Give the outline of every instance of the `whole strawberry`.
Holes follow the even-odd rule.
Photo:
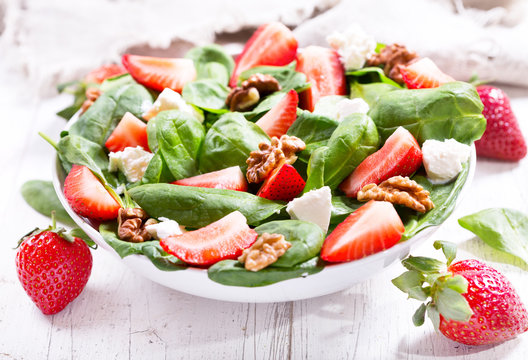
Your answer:
[[[425,312],[431,319],[436,329],[450,339],[468,345],[481,345],[492,344],[508,340],[528,330],[528,313],[521,300],[509,281],[496,270],[477,260],[463,260],[450,265],[456,255],[456,245],[449,242],[436,241],[434,245],[437,250],[441,247],[448,260],[448,267],[446,272],[445,264],[435,259],[409,256],[401,262],[409,270],[392,281],[399,289],[409,294],[409,297],[428,302],[420,306],[413,317],[413,322],[417,327],[424,323]]]
[[[54,314],[62,310],[82,292],[89,278],[92,267],[92,255],[87,245],[82,239],[65,235],[63,229],[55,229],[55,220],[54,225],[45,230],[36,230],[22,240],[16,255],[16,265],[18,277],[24,289],[31,299],[44,314]]]
[[[478,156],[488,157],[493,158],[510,161],[517,161],[525,157],[527,153],[527,145],[519,126],[518,122],[511,108],[509,99],[505,93],[500,89],[489,85],[479,85],[477,90],[484,105],[483,114],[487,121],[487,127],[481,139],[475,142],[476,150]]]

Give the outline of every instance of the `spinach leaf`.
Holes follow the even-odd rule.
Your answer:
[[[183,270],[187,268],[187,265],[174,256],[166,253],[161,247],[158,240],[147,241],[140,243],[133,243],[120,240],[117,235],[117,225],[114,221],[110,223],[104,223],[99,226],[99,231],[104,240],[116,251],[121,258],[135,254],[142,254],[148,257],[157,268],[164,271],[170,271]]]
[[[111,78],[105,79],[101,85],[100,86],[101,91],[103,92],[107,92],[113,89],[116,89],[122,86],[129,85],[137,84],[136,82],[130,74],[126,73],[126,74],[119,75]]]
[[[201,80],[197,80],[186,84],[182,91],[182,95],[185,101],[203,109],[203,110],[215,113],[224,113],[228,111],[225,106],[226,99],[229,93],[229,89],[224,85],[216,80],[210,79],[205,79]]]
[[[403,88],[398,83],[386,76],[382,68],[373,66],[375,67],[367,67],[360,69],[346,72],[346,76],[353,77],[355,81],[358,81],[364,83],[375,83],[379,82],[387,84],[399,88]]]
[[[150,163],[147,169],[147,181],[157,178],[167,178],[163,174],[167,173],[164,167],[168,168],[174,180],[190,177],[198,174],[198,165],[197,161],[199,153],[205,134],[204,128],[198,120],[190,114],[177,110],[169,110],[160,112],[157,116],[150,120],[147,126],[147,130],[149,147],[158,154],[151,167]]]
[[[268,200],[246,192],[222,189],[181,186],[170,184],[148,184],[139,186],[129,190],[130,197],[151,216],[158,218],[165,217],[175,220],[181,225],[193,228],[199,228],[207,225],[237,210],[241,212],[247,219],[249,225],[256,226],[272,216],[277,214],[286,206],[282,203]]]
[[[25,201],[35,210],[43,215],[50,217],[52,211],[55,211],[56,220],[66,225],[74,227],[76,225],[64,208],[60,202],[55,191],[51,181],[37,180],[29,180],[24,183],[21,188],[21,193]]]
[[[370,107],[384,94],[388,92],[400,89],[401,88],[384,83],[379,83],[361,84],[357,82],[350,82],[350,98],[362,98]]]
[[[412,90],[398,90],[386,92],[379,97],[378,101],[374,103],[369,113],[378,128],[382,141],[386,140],[399,126],[403,126],[413,134],[420,144],[427,139],[434,139],[441,140],[453,138],[460,142],[468,144],[480,138],[486,127],[486,121],[482,114],[483,106],[479,96],[473,85],[463,82],[451,82],[437,88]]]
[[[456,203],[456,199],[464,184],[467,178],[469,170],[469,161],[463,165],[462,170],[455,181],[445,184],[431,184],[424,173],[417,173],[411,178],[424,187],[424,189],[430,192],[430,197],[436,207],[424,214],[420,214],[407,208],[398,207],[398,211],[405,227],[405,231],[400,241],[407,240],[425,228],[432,226],[439,225],[447,219],[452,212]]]
[[[296,65],[296,61],[293,62],[285,66],[258,66],[245,71],[240,74],[239,81],[241,82],[247,79],[252,75],[258,73],[274,76],[273,77],[278,81],[281,86],[281,92],[286,92],[292,89],[296,90],[297,92],[301,92],[309,88],[310,84],[307,82],[306,77],[303,73],[295,71]]]
[[[194,63],[197,73],[197,80],[206,79],[214,79],[226,86],[232,73],[235,65],[233,58],[220,46],[215,44],[205,45],[207,46],[196,47],[190,50],[185,54],[185,58],[192,59]]]
[[[74,99],[73,104],[57,112],[57,115],[69,121],[73,115],[79,110],[86,99],[86,92],[87,84],[83,80],[79,81],[73,81],[66,83],[61,84],[57,86],[58,93],[65,93],[73,95]]]
[[[276,92],[269,95],[262,100],[253,110],[242,113],[246,119],[255,122],[279,102],[284,96],[284,92]]]
[[[505,208],[489,208],[461,218],[458,221],[461,226],[472,232],[490,246],[500,251],[513,255],[528,264],[528,216],[517,210]]]
[[[329,139],[339,124],[339,122],[333,118],[323,115],[304,110],[297,110],[297,118],[287,131],[287,134],[291,136],[295,136],[303,140],[307,144],[314,143]]]
[[[167,183],[172,182],[176,180],[170,171],[166,162],[160,150],[158,150],[153,157],[149,163],[145,172],[142,178],[141,183],[145,184],[152,183]]]
[[[73,135],[66,135],[61,138],[57,145],[57,152],[62,165],[66,172],[70,171],[73,164],[86,166],[102,179],[113,186],[117,186],[116,176],[108,171],[108,158],[102,146],[98,144],[79,136]]]
[[[211,172],[233,166],[239,166],[244,173],[247,168],[246,161],[249,156],[250,152],[258,149],[258,144],[262,142],[270,142],[269,138],[261,128],[255,124],[246,120],[240,113],[227,113],[214,123],[207,133],[200,153],[199,162],[201,172]]]
[[[355,199],[349,198],[345,196],[332,196],[332,206],[330,224],[338,224],[345,220],[345,218],[364,204]]]
[[[98,144],[103,144],[115,127],[119,121],[127,111],[140,118],[147,107],[152,106],[152,98],[149,92],[142,86],[138,84],[127,84],[122,86],[114,87],[103,93],[85,113],[74,123],[70,129],[71,134],[80,136]]]
[[[328,185],[331,189],[335,189],[355,168],[365,158],[377,150],[379,143],[379,137],[374,123],[370,117],[364,114],[350,114],[341,122],[333,133],[328,142],[327,148],[323,148],[317,155],[325,158],[318,161],[310,161],[308,169],[308,175],[307,184],[319,184],[320,181],[315,181],[310,177],[320,176],[320,171],[317,167],[324,163],[323,185]]]
[[[239,286],[252,287],[263,286],[290,279],[299,277],[303,277],[323,271],[324,266],[317,256],[314,258],[292,267],[276,267],[270,266],[259,271],[255,272],[246,270],[243,264],[235,260],[227,260],[221,261],[215,264],[208,269],[208,276],[211,280],[224,285],[233,286]]]
[[[268,222],[255,228],[255,231],[260,235],[264,233],[275,234],[282,234],[288,242],[292,245],[276,262],[271,265],[274,267],[290,267],[311,259],[319,253],[325,238],[325,233],[320,227],[313,223],[297,220],[284,220]]]
[[[328,146],[323,146],[314,150],[311,154],[307,167],[307,180],[305,186],[303,190],[303,194],[315,189],[318,189],[324,186],[325,182],[324,171],[325,173],[325,168],[326,154],[328,150]]]

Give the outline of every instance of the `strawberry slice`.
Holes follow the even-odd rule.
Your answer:
[[[269,177],[265,181],[257,193],[257,196],[272,200],[279,200],[290,201],[298,195],[305,188],[305,182],[294,167],[288,163],[284,163],[273,171]]]
[[[127,147],[133,147],[140,146],[145,150],[149,151],[147,132],[147,125],[142,121],[127,111],[105,143],[106,148],[113,152],[123,151]]]
[[[398,214],[391,203],[371,200],[349,215],[343,222],[339,224],[329,236],[324,241],[321,252],[321,258],[326,261],[331,262],[341,262],[354,260],[362,258],[389,248],[396,244],[400,239],[405,230],[404,226]]]
[[[403,80],[409,89],[432,88],[437,87],[445,83],[452,82],[456,80],[448,75],[442,72],[432,60],[428,58],[423,58],[406,66],[401,67],[400,70]]]
[[[122,55],[122,63],[134,79],[145,86],[158,91],[162,91],[167,87],[181,94],[181,92],[185,84],[192,81],[196,78],[196,71],[192,59],[176,58],[161,58],[127,54]]]
[[[245,216],[237,210],[216,221],[198,230],[186,232],[180,235],[173,235],[160,240],[160,244],[166,252],[175,256],[181,260],[189,264],[201,266],[210,265],[222,260],[231,259],[235,259],[242,254],[243,250],[249,247],[256,241],[258,234],[247,225]]]
[[[297,57],[297,65],[296,70],[305,74],[309,83],[312,84],[310,88],[300,93],[300,107],[313,112],[316,103],[321,97],[331,95],[346,95],[347,91],[345,75],[345,71],[338,54],[335,50],[316,46],[308,46],[301,51]]]
[[[104,80],[120,75],[124,74],[128,71],[124,67],[119,64],[106,64],[108,65],[103,65],[93,70],[86,75],[84,81],[87,83],[94,83],[101,84]]]
[[[297,117],[297,107],[299,99],[296,90],[290,90],[280,101],[261,118],[256,123],[270,138],[274,136],[279,138],[286,133]]]
[[[381,149],[365,158],[351,174],[340,184],[339,188],[349,197],[356,197],[359,190],[364,186],[371,183],[379,184],[384,181],[394,176],[408,176],[415,172],[422,164],[422,152],[418,143],[411,133],[403,127],[398,127],[396,131],[388,138]]]
[[[236,58],[234,70],[229,85],[236,88],[239,75],[244,71],[254,67],[263,65],[282,66],[291,63],[295,58],[298,45],[293,33],[283,24],[277,22],[266,24],[259,27],[247,42],[241,54]]]
[[[64,194],[69,204],[75,212],[82,216],[95,220],[101,221],[110,220],[117,218],[120,205],[106,189],[96,176],[92,173],[90,169],[85,166],[74,165],[64,181]]]
[[[188,178],[178,180],[172,183],[178,185],[200,187],[211,188],[226,189],[238,191],[247,191],[248,185],[245,177],[241,170],[238,166],[231,167],[216,171],[203,174]]]

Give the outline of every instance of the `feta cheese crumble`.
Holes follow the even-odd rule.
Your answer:
[[[470,155],[470,146],[461,143],[453,139],[447,139],[442,142],[437,140],[427,140],[422,144],[423,163],[429,180],[434,184],[443,184],[455,179],[462,169],[462,164],[466,162]]]
[[[338,32],[334,32],[328,36],[326,39],[330,46],[335,49],[338,53],[346,70],[353,70],[362,68],[369,57],[374,54],[377,44],[373,37],[367,35],[361,27],[357,24],[354,24],[342,33]]]
[[[166,110],[179,110],[183,112],[187,113],[191,115],[201,122],[205,121],[202,113],[197,110],[191,105],[186,102],[179,93],[176,92],[169,88],[165,88],[160,94],[150,109],[148,109],[143,115],[144,120],[149,120],[154,117],[160,112]]]
[[[312,190],[293,200],[288,203],[286,210],[292,219],[305,221],[314,223],[320,227],[326,232],[329,226],[332,206],[331,201],[331,192],[329,186],[325,186],[316,190]]]
[[[110,172],[114,172],[118,170],[122,171],[126,177],[130,182],[135,182],[141,180],[153,156],[153,154],[144,150],[140,145],[136,147],[127,147],[122,151],[109,153],[109,165],[108,169]]]
[[[346,99],[346,98],[341,100],[336,104],[337,112],[337,116],[336,121],[340,122],[347,116],[354,113],[358,113],[367,114],[369,110],[369,106],[362,98]]]
[[[163,217],[159,217],[160,222],[146,226],[147,231],[152,237],[156,239],[160,239],[168,237],[174,235],[178,235],[183,234],[183,227],[179,225],[176,221]]]

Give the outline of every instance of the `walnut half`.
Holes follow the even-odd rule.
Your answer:
[[[147,241],[152,238],[146,229],[146,226],[158,222],[154,219],[149,219],[147,214],[142,208],[120,208],[118,215],[118,237],[122,240],[137,243]]]
[[[304,150],[306,147],[305,143],[300,139],[294,136],[282,135],[280,139],[276,137],[272,137],[270,144],[264,142],[259,144],[259,150],[252,151],[246,162],[248,166],[246,177],[250,183],[260,183],[269,176],[274,169],[279,167],[283,163],[293,164],[297,160],[296,152]]]
[[[281,86],[277,80],[271,75],[257,73],[252,75],[246,80],[242,82],[241,87],[233,88],[226,98],[226,104],[230,109],[230,111],[244,111],[249,110],[258,103],[261,98],[274,92],[281,90]]]
[[[357,198],[360,201],[376,200],[377,201],[385,201],[406,206],[420,212],[424,213],[435,207],[429,196],[431,194],[415,181],[408,178],[409,177],[395,176],[377,185],[373,183],[365,185],[358,193]]]
[[[279,257],[283,255],[292,245],[288,242],[287,242],[282,234],[275,234],[263,233],[250,248],[244,250],[242,254],[238,259],[240,262],[245,264],[245,269],[256,272],[268,266],[277,261]]]
[[[383,65],[385,74],[398,83],[403,84],[403,79],[400,73],[400,69],[419,57],[414,51],[409,51],[404,45],[396,44],[392,44],[384,47],[380,52],[370,57],[367,61],[367,66],[376,66]]]

